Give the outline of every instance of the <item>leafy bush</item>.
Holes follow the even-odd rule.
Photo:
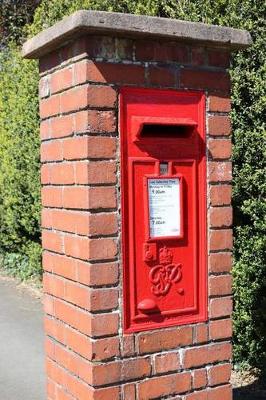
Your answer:
[[[23,26],[31,21],[34,10],[37,6],[40,0],[1,0],[0,19],[0,48],[10,41],[14,41],[16,42],[20,40],[23,30]]]
[[[266,7],[265,2],[249,0],[167,0],[43,0],[36,10],[33,23],[25,28],[26,35],[32,36],[57,21],[79,9],[88,9],[145,14],[218,24],[247,29],[251,32],[254,42],[252,47],[233,56],[231,69],[232,83],[232,112],[234,151],[234,213],[235,235],[234,289],[235,307],[234,315],[235,333],[235,362],[244,362],[254,366],[263,366],[266,358],[266,348],[265,329],[266,312],[265,213],[265,107],[266,103],[265,86],[265,21]],[[2,234],[0,240],[0,247],[4,253],[11,254],[6,260],[6,265],[17,265],[17,261],[11,261],[14,253],[28,256],[26,264],[34,266],[39,254],[39,229],[38,132],[37,82],[38,78],[36,63],[22,60],[17,50],[10,45],[0,71],[0,158],[4,160],[0,167],[0,213]]]
[[[19,49],[10,44],[8,48],[0,53],[0,160],[0,253],[4,254],[15,253],[28,260],[28,272],[24,277],[41,274],[40,261],[40,233],[39,222],[40,206],[39,161],[39,129],[38,106],[38,77],[37,62],[22,60]]]

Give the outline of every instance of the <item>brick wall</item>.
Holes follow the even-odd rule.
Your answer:
[[[228,73],[229,53],[222,49],[180,44],[167,41],[138,40],[101,36],[86,36],[42,58],[40,62],[40,90],[42,185],[43,266],[44,270],[46,350],[49,400],[132,400],[157,399],[194,400],[231,400],[232,396],[230,384],[231,334],[231,254],[232,244],[231,175],[230,106],[229,94],[230,84]],[[206,92],[207,104],[206,124],[208,168],[208,259],[209,321],[203,323],[126,335],[122,331],[122,267],[120,261],[120,229],[118,101],[119,88],[124,85],[143,87],[182,89],[202,89]]]

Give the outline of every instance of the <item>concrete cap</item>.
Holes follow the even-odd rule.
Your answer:
[[[224,47],[233,50],[244,48],[252,44],[252,40],[248,31],[231,28],[200,23],[191,22],[172,19],[129,14],[86,10],[80,10],[45,30],[26,42],[23,46],[22,53],[25,58],[39,58],[57,48],[62,46],[69,41],[84,34],[101,34],[140,38],[150,37],[154,39],[167,38],[173,41],[184,41]]]

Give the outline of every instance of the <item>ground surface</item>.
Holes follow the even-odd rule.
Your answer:
[[[44,400],[45,396],[44,381],[45,383],[43,344],[43,324],[42,307],[40,299],[35,295],[21,286],[17,286],[16,282],[12,280],[4,278],[0,276],[0,302],[1,306],[0,311],[0,400]]]
[[[255,371],[237,372],[233,371],[231,381],[233,385],[234,389],[234,400],[266,400],[266,382],[258,378],[258,373]]]

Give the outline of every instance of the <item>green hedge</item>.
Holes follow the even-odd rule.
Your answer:
[[[40,261],[40,231],[39,222],[40,206],[39,161],[39,129],[38,106],[38,81],[37,62],[22,60],[18,49],[11,43],[8,48],[0,53],[0,161],[0,243],[1,263],[7,271],[24,279],[41,274]],[[23,267],[19,268],[20,262]]]
[[[78,9],[91,9],[145,14],[218,24],[247,29],[251,32],[254,42],[252,47],[233,56],[231,71],[233,87],[232,93],[233,107],[232,114],[234,150],[234,214],[235,234],[234,289],[235,309],[234,313],[235,335],[234,344],[235,362],[261,367],[265,364],[266,354],[265,324],[266,316],[265,209],[265,107],[266,103],[265,86],[265,23],[266,7],[264,1],[244,0],[148,0],[137,1],[123,0],[43,0],[35,12],[33,23],[25,28],[24,32],[30,36],[35,34]],[[21,272],[19,266],[20,260],[24,267],[23,277],[40,273],[39,259],[39,228],[38,127],[37,86],[38,76],[36,63],[22,60],[16,48],[9,46],[1,61],[3,66],[0,71],[0,154],[1,158],[0,173],[0,209],[1,227],[0,248],[4,258],[5,265]]]

